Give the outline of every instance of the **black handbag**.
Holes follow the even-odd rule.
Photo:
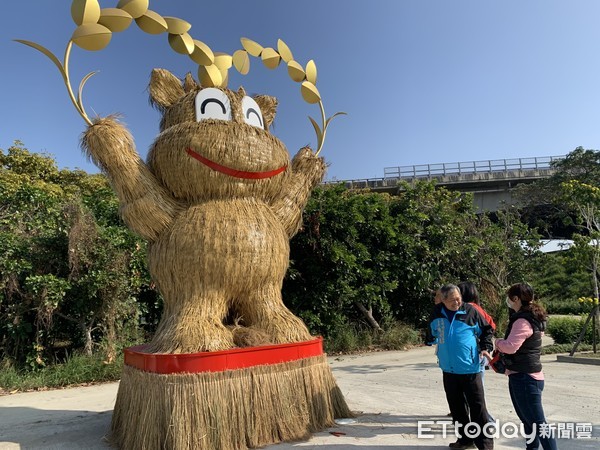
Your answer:
[[[506,370],[506,363],[504,359],[505,355],[496,349],[492,354],[492,359],[489,364],[492,369],[497,373],[504,374]]]

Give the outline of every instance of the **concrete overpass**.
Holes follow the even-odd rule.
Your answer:
[[[550,163],[564,158],[564,156],[538,157],[431,164],[408,166],[388,167],[384,168],[384,177],[367,179],[330,181],[325,184],[342,183],[350,189],[369,189],[374,192],[385,192],[395,195],[401,190],[399,182],[404,181],[411,183],[422,180],[429,181],[435,181],[438,186],[442,186],[450,190],[473,193],[475,205],[479,211],[496,211],[502,202],[509,204],[513,202],[511,191],[517,185],[531,182],[548,177],[554,173]]]

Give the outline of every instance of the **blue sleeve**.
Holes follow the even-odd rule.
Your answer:
[[[435,320],[432,320],[429,324],[427,328],[425,343],[426,345],[431,346],[437,343],[438,342],[437,335],[437,327],[434,327],[434,324]]]

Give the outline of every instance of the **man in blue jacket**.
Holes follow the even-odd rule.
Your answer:
[[[478,449],[493,449],[493,439],[486,436],[483,431],[488,419],[481,376],[480,355],[491,359],[493,330],[490,323],[471,304],[463,303],[458,286],[451,284],[440,287],[441,302],[435,306],[429,326],[427,341],[428,345],[437,344],[438,363],[443,372],[444,388],[459,440],[450,444],[450,448],[459,449],[473,448],[475,443]]]

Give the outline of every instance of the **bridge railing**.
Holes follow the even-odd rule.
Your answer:
[[[407,166],[388,167],[384,168],[384,178],[373,178],[346,180],[333,180],[327,181],[323,184],[332,184],[343,183],[347,187],[352,189],[396,187],[399,180],[409,181],[418,179],[425,180],[435,180],[445,183],[455,183],[478,179],[491,177],[498,179],[516,178],[533,175],[535,177],[550,175],[551,163],[564,158],[564,156],[538,157],[488,160],[464,162],[442,163]]]
[[[322,183],[326,185],[330,183],[330,185],[343,183],[348,189],[363,189],[370,188],[368,189],[385,188],[390,188],[397,187],[398,183],[397,179],[389,178],[391,179],[379,178],[368,178],[364,179],[344,180],[329,180]]]
[[[553,161],[559,160],[564,158],[564,156],[547,156],[543,157],[538,157],[507,159],[489,160],[462,162],[442,163],[406,166],[388,167],[384,168],[384,179],[423,179],[444,177],[450,175],[458,175],[508,172],[519,172],[535,170],[549,170]]]

